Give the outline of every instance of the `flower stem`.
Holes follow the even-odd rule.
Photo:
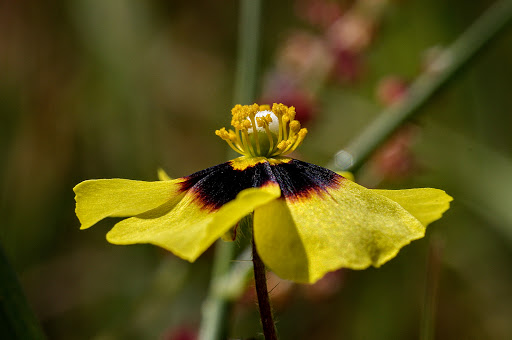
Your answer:
[[[253,231],[252,244],[253,264],[256,290],[261,321],[264,335],[266,340],[277,340],[277,337],[275,325],[272,314],[268,291],[267,287],[266,272],[265,266],[258,254],[254,240],[254,233]]]
[[[486,45],[508,26],[512,18],[512,0],[502,0],[496,2],[479,18],[449,47],[435,60],[432,66],[436,71],[423,74],[410,86],[408,94],[400,105],[387,109],[355,139],[344,149],[337,152],[329,167],[336,170],[351,171],[357,171],[379,146],[398,129],[401,125],[415,116],[443,86],[447,84],[477,53],[482,51]]]

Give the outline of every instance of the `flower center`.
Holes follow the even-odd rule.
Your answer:
[[[273,104],[272,109],[267,105],[262,105],[255,104],[251,105],[236,105],[232,110],[232,119],[231,123],[235,130],[227,130],[223,128],[214,132],[220,137],[227,142],[232,149],[245,156],[254,157],[271,157],[288,154],[295,150],[303,141],[307,133],[307,129],[301,127],[299,121],[295,120],[295,108],[286,106],[282,104]]]

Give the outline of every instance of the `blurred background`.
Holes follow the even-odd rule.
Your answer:
[[[74,213],[73,186],[85,179],[115,177],[157,181],[157,168],[164,168],[171,177],[179,177],[228,160],[226,144],[213,134],[215,129],[229,125],[234,90],[239,8],[238,1],[215,1],[56,0],[50,1],[3,1],[0,10],[0,240],[49,339],[196,339],[202,304],[208,290],[213,248],[191,264],[151,245],[119,246],[107,244],[105,234],[116,221],[108,220],[82,232]],[[297,285],[271,277],[269,285],[277,286],[271,293],[281,339],[418,339],[422,323],[433,310],[437,339],[512,339],[512,86],[512,30],[508,30],[490,45],[424,108],[419,117],[399,130],[356,175],[356,180],[365,186],[387,188],[440,187],[456,198],[446,216],[429,227],[426,237],[404,248],[397,257],[379,269],[360,271],[343,270],[330,274],[313,286]],[[407,95],[408,86],[419,74],[437,72],[431,61],[494,2],[485,0],[291,0],[264,2],[256,99],[262,103],[282,102],[297,107],[298,117],[310,131],[297,157],[323,166],[385,108],[397,104]],[[230,337],[244,339],[261,336],[255,298],[250,286],[236,302],[229,318]]]

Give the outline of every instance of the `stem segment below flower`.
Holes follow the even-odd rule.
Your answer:
[[[263,332],[266,340],[278,340],[275,325],[272,314],[267,287],[266,272],[265,266],[258,254],[257,251],[254,240],[254,233],[253,231],[252,244],[253,264],[256,290],[261,321],[262,322]]]

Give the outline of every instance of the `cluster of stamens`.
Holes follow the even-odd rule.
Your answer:
[[[232,117],[231,124],[235,130],[227,130],[224,128],[215,131],[216,135],[220,137],[227,142],[232,149],[245,156],[256,157],[271,157],[288,154],[295,150],[303,141],[307,133],[307,129],[301,127],[300,122],[295,119],[295,108],[286,106],[282,104],[273,104],[272,108],[268,105],[262,105],[254,104],[252,105],[236,105],[232,110]]]

